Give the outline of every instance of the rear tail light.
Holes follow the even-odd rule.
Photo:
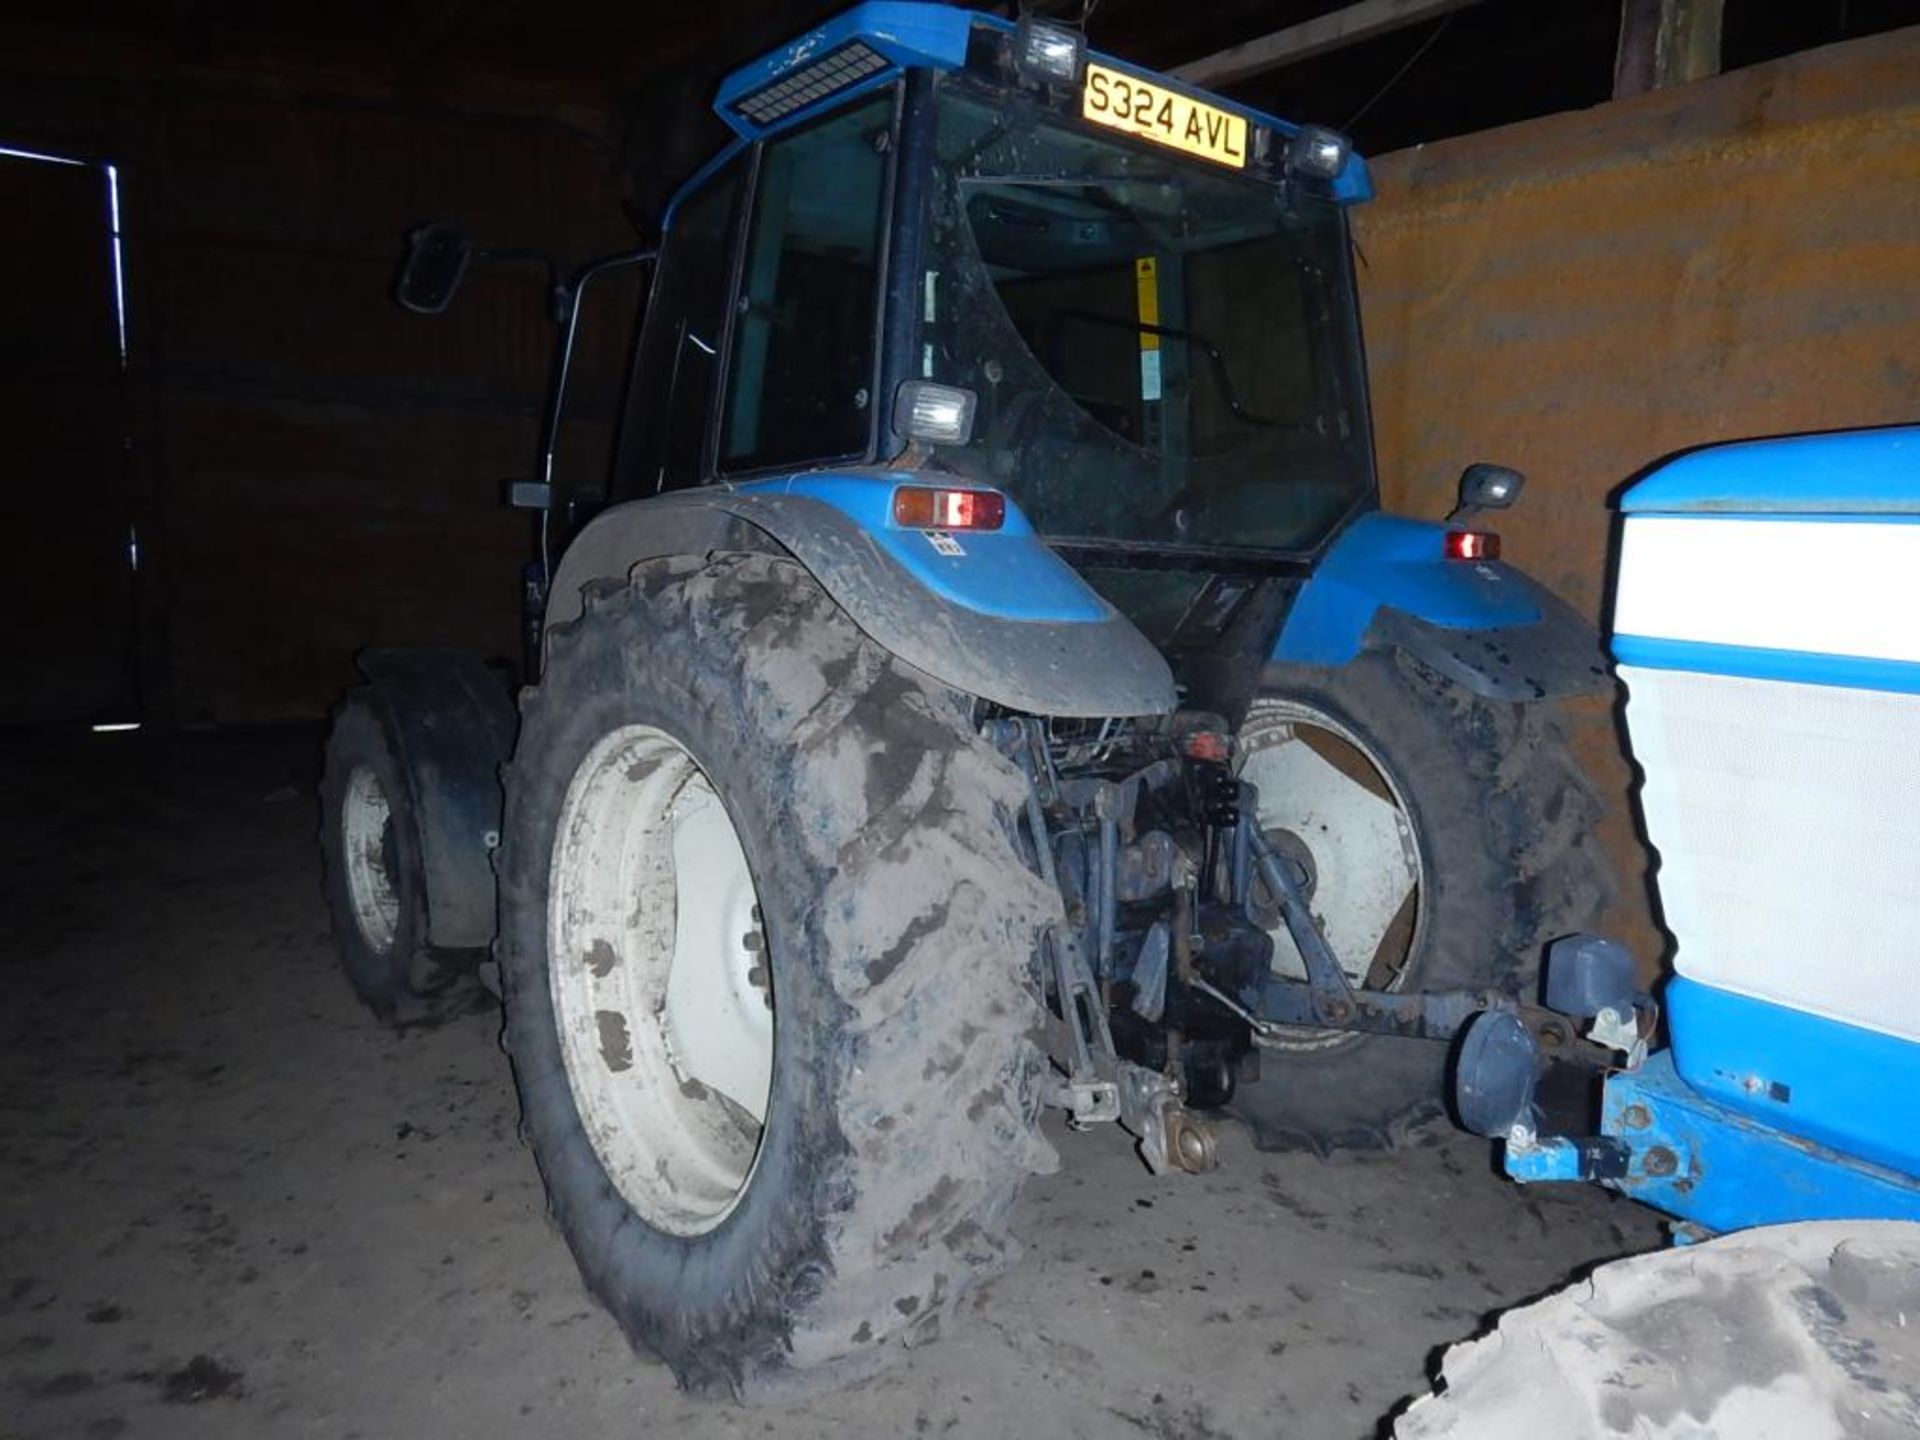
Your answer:
[[[1223,763],[1230,759],[1231,749],[1230,744],[1226,737],[1218,732],[1209,730],[1192,731],[1184,737],[1183,748],[1188,758],[1200,761]]]
[[[1444,538],[1444,554],[1446,559],[1461,561],[1492,561],[1501,558],[1501,537],[1495,532],[1468,530],[1448,530]]]
[[[894,524],[908,528],[942,530],[990,531],[1001,529],[1006,513],[1006,498],[997,491],[904,486],[894,490],[892,510]]]

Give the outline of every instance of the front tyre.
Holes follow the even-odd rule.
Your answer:
[[[1488,702],[1400,655],[1374,652],[1338,669],[1302,670],[1296,682],[1256,700],[1241,730],[1240,774],[1260,788],[1260,823],[1269,840],[1307,872],[1311,907],[1353,985],[1389,991],[1524,987],[1531,983],[1547,941],[1595,925],[1615,886],[1593,832],[1600,809],[1549,706]],[[1270,1050],[1261,1083],[1240,1089],[1232,1106],[1266,1147],[1378,1148],[1443,1108],[1447,1046],[1399,1037],[1302,1029],[1261,1042]],[[1304,979],[1304,968],[1275,911],[1262,917],[1275,941],[1274,971],[1289,978]]]
[[[960,699],[873,646],[798,565],[764,556],[646,562],[628,582],[590,592],[581,619],[553,634],[543,683],[528,699],[507,789],[500,942],[508,1034],[526,1127],[555,1218],[589,1285],[634,1340],[663,1357],[688,1388],[744,1393],[845,1378],[932,1334],[974,1283],[1017,1253],[1006,1226],[1020,1183],[1054,1159],[1037,1130],[1037,1005],[1029,975],[1036,931],[1056,903],[1019,860],[1012,820],[1025,792],[1018,773],[980,740]]]
[[[350,692],[329,733],[320,792],[323,887],[337,953],[354,992],[385,1024],[428,1025],[471,1010],[483,996],[474,980],[474,956],[437,950],[427,939],[427,901],[418,813],[407,771],[378,700],[369,688]]]

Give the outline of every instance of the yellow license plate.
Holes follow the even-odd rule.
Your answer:
[[[1083,86],[1082,115],[1086,120],[1232,168],[1245,168],[1249,125],[1246,118],[1089,61]]]

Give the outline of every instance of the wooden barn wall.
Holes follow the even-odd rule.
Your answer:
[[[516,656],[519,570],[529,552],[529,520],[502,505],[503,481],[530,471],[552,340],[539,268],[476,262],[453,308],[437,319],[406,314],[390,298],[404,230],[426,218],[457,218],[481,241],[542,245],[571,260],[633,244],[609,150],[587,129],[538,119],[200,87],[44,81],[11,86],[0,106],[0,135],[118,161],[125,184],[132,362],[136,375],[149,716],[191,725],[320,716],[355,678],[351,656],[365,645],[433,640]],[[621,369],[615,326],[596,327],[600,374]],[[604,431],[612,399],[603,383],[586,410]]]
[[[1920,420],[1920,28],[1834,46],[1655,94],[1389,155],[1374,163],[1378,197],[1357,219],[1376,426],[1385,503],[1419,515],[1446,513],[1463,463],[1482,458],[1521,466],[1530,484],[1517,509],[1498,520],[1509,557],[1603,620],[1614,528],[1609,496],[1657,459],[1709,441]],[[1579,719],[1579,753],[1609,803],[1603,836],[1627,883],[1616,918],[1646,940],[1645,853],[1634,834],[1628,772],[1611,712],[1591,706]]]

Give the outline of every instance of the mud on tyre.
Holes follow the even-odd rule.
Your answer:
[[[1029,976],[1035,933],[1058,903],[1020,862],[1011,822],[1024,794],[1019,774],[978,738],[963,700],[873,646],[798,565],[758,554],[647,562],[627,582],[590,589],[581,618],[554,633],[542,685],[528,696],[507,787],[500,940],[508,1039],[529,1137],[555,1218],[588,1284],[635,1341],[663,1357],[687,1387],[750,1394],[859,1373],[934,1332],[971,1286],[1015,1257],[1007,1218],[1024,1177],[1055,1162],[1037,1129],[1038,1011]]]

